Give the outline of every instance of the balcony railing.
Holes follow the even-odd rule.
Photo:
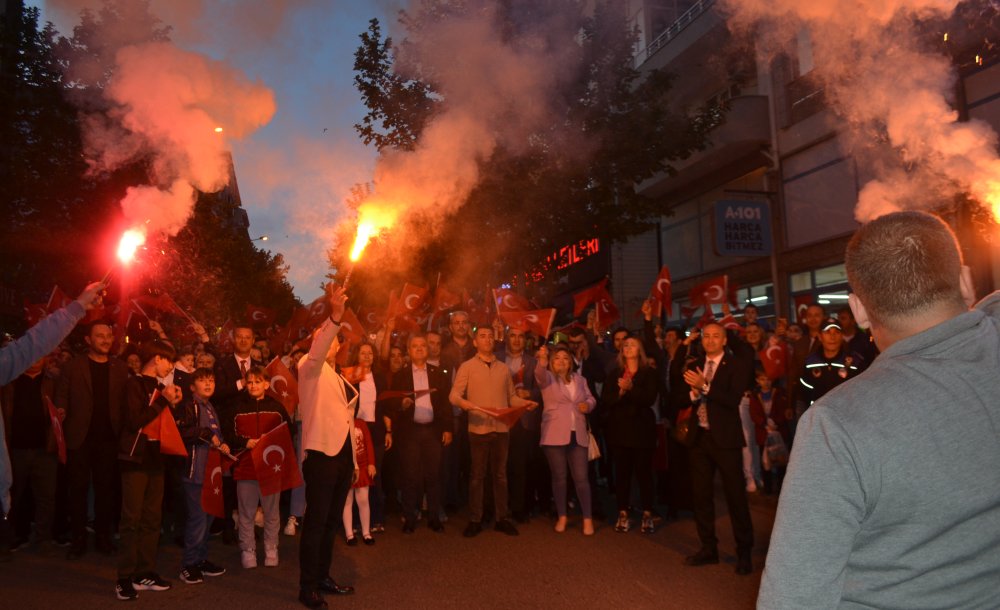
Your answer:
[[[638,52],[635,57],[635,66],[639,67],[660,49],[664,47],[698,17],[715,4],[715,0],[699,0],[673,22],[668,28],[661,33],[643,49]]]

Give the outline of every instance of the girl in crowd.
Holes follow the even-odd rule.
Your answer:
[[[390,448],[392,442],[390,421],[383,413],[383,405],[376,400],[378,394],[387,388],[386,377],[377,373],[373,368],[375,360],[375,351],[371,344],[365,343],[358,346],[354,359],[355,365],[350,382],[356,383],[359,393],[357,417],[365,422],[371,437],[371,448],[373,452],[373,464],[376,472],[373,476],[369,495],[371,510],[371,529],[375,532],[384,532],[384,499],[381,481],[382,461],[386,450]]]
[[[367,425],[363,419],[356,417],[354,431],[355,438],[356,460],[359,471],[358,479],[348,491],[343,512],[343,523],[348,545],[355,546],[357,542],[353,525],[353,506],[356,499],[358,506],[363,540],[366,545],[373,545],[375,541],[371,534],[370,525],[369,494],[369,488],[376,473],[376,468],[374,464],[374,453],[372,449],[372,438]]]
[[[628,513],[632,476],[637,476],[643,513],[641,527],[642,533],[652,533],[654,529],[652,516],[653,500],[652,456],[656,445],[656,425],[653,405],[658,395],[656,373],[648,364],[641,342],[635,336],[629,336],[623,342],[616,366],[608,375],[602,391],[603,405],[608,410],[606,436],[615,465],[616,495],[619,514],[615,528],[617,532],[626,532],[631,528]]]
[[[582,376],[572,371],[573,359],[567,347],[554,347],[550,358],[548,347],[543,346],[537,353],[537,364],[534,374],[542,393],[544,407],[541,426],[541,445],[550,467],[553,491],[558,517],[555,527],[556,532],[564,532],[567,524],[567,464],[572,475],[576,491],[583,514],[583,533],[588,536],[594,533],[592,514],[591,492],[588,479],[588,453],[589,437],[585,415],[594,409],[596,402]]]

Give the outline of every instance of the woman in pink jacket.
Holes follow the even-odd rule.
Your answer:
[[[594,409],[596,402],[582,376],[572,371],[573,360],[568,348],[562,346],[550,349],[544,346],[537,352],[536,380],[541,390],[543,405],[540,443],[549,463],[558,518],[554,531],[564,532],[567,524],[567,464],[571,474],[583,514],[583,531],[585,535],[593,535],[594,529],[591,508],[591,494],[588,478],[588,451],[589,437],[585,415]]]

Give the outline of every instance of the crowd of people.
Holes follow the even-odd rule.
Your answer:
[[[116,596],[123,600],[172,587],[157,571],[157,546],[162,535],[184,546],[180,580],[191,585],[226,572],[208,556],[237,544],[243,569],[258,567],[257,531],[262,529],[264,567],[279,566],[279,537],[301,534],[299,600],[308,607],[325,607],[324,594],[350,594],[354,588],[334,582],[330,573],[334,540],[372,545],[397,510],[402,533],[412,535],[421,523],[438,534],[466,503],[465,537],[478,537],[489,524],[499,533],[516,537],[518,526],[540,516],[554,519],[554,532],[565,533],[578,510],[582,535],[594,535],[596,522],[607,519],[616,532],[655,533],[659,523],[690,512],[702,547],[683,561],[688,567],[719,563],[713,492],[718,472],[733,529],[737,575],[752,574],[751,548],[755,545],[748,495],[780,493],[799,421],[820,398],[873,364],[878,353],[871,336],[859,328],[848,306],[829,315],[820,304],[810,304],[800,325],[783,318],[760,320],[753,304],[686,329],[660,325],[647,302],[642,329],[596,329],[592,315],[545,338],[498,322],[473,328],[465,311],[453,310],[440,331],[403,333],[386,326],[375,339],[355,346],[348,366],[337,365],[346,294],[339,288],[328,291],[331,314],[313,333],[310,349],[271,355],[249,325],[234,329],[232,353],[220,353],[201,327],[194,345],[178,345],[157,324],[136,350],[116,351],[113,330],[100,321],[79,329],[83,350],[74,355],[62,340],[100,293],[99,284],[4,348],[2,406],[11,466],[2,469],[3,512],[10,515],[2,551],[64,547],[67,558],[77,561],[91,550],[118,557]],[[284,492],[264,494],[250,455],[262,436],[284,424],[291,428],[304,484]],[[220,484],[225,516],[215,519],[204,510],[205,464],[215,451],[233,463]],[[299,405],[292,413],[268,393],[270,358],[280,358],[298,380]],[[185,446],[185,455],[167,455],[147,427],[165,412],[173,418]],[[605,514],[601,486],[613,493],[615,514]],[[773,368],[772,348],[783,354],[783,367]],[[212,533],[220,534],[221,548],[208,544]],[[65,447],[54,440],[60,423]]]

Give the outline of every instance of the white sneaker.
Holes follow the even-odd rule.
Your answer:
[[[241,551],[241,563],[243,568],[248,569],[252,569],[258,567],[256,552],[257,551],[253,550],[248,551]]]
[[[255,526],[259,528],[264,528],[264,516],[262,508],[258,506],[255,514],[254,521]]]
[[[298,523],[296,516],[290,516],[287,521],[283,531],[284,535],[291,536],[296,536]]]
[[[265,554],[264,567],[277,567],[279,564],[279,560],[277,547],[272,549],[266,549]]]

